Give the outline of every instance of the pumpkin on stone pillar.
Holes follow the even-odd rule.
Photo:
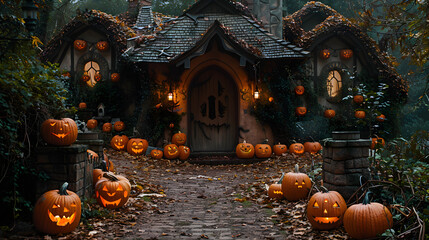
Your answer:
[[[43,122],[41,128],[40,133],[44,141],[45,141],[49,144],[59,146],[66,146],[70,145],[76,141],[77,137],[77,126],[74,120],[68,118],[64,118],[60,120],[48,119]]]

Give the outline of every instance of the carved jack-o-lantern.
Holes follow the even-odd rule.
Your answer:
[[[386,119],[385,115],[381,114],[380,115],[376,117],[376,119],[378,122],[382,122]]]
[[[335,118],[335,110],[331,109],[327,109],[326,111],[325,109],[324,116],[325,117],[329,119],[333,118],[334,116]]]
[[[305,152],[308,152],[314,154],[320,151],[321,149],[322,151],[322,147],[320,143],[318,142],[306,142],[302,145],[304,145]]]
[[[100,82],[102,79],[102,75],[100,73],[96,73],[94,76],[94,80],[97,82]]]
[[[87,46],[87,42],[84,40],[75,40],[73,44],[75,49],[81,51],[85,50]]]
[[[321,49],[320,56],[322,59],[328,59],[330,57],[331,53],[329,49],[323,49],[322,51]]]
[[[106,41],[100,41],[96,43],[96,48],[100,51],[106,51],[109,47],[109,43]]]
[[[112,73],[111,76],[111,81],[114,82],[118,82],[120,79],[120,74],[118,73]]]
[[[277,183],[273,184],[270,185],[268,189],[268,196],[271,198],[281,199],[284,198],[284,195],[283,195],[281,183],[282,183],[284,177],[284,173],[283,173],[280,179]]]
[[[120,135],[115,135],[111,140],[111,147],[116,150],[121,151],[121,150],[125,150],[129,139],[128,138],[126,135],[118,136]]]
[[[178,158],[180,154],[179,149],[176,144],[169,144],[164,147],[164,151],[163,153],[164,157],[171,160],[174,159]]]
[[[296,95],[300,96],[304,94],[305,88],[302,86],[296,86],[294,90],[296,94]]]
[[[87,104],[84,102],[79,103],[79,107],[78,105],[79,109],[86,109],[87,108]]]
[[[95,187],[95,192],[96,198],[98,203],[104,207],[109,209],[113,209],[118,208],[122,206],[128,201],[130,192],[131,186],[130,182],[124,177],[119,175],[115,175],[111,173],[104,173],[102,178],[98,181]]]
[[[364,97],[361,95],[356,95],[353,97],[353,101],[358,104],[360,104],[364,101]]]
[[[95,119],[89,119],[87,122],[87,128],[89,129],[93,129],[97,127],[98,123],[99,122]]]
[[[87,82],[92,78],[86,73],[84,73],[81,78],[82,81]]]
[[[104,123],[102,127],[102,131],[108,133],[110,133],[112,130],[112,124],[110,123]]]
[[[299,171],[298,163],[296,166],[295,164],[295,172],[290,172],[285,175],[282,182],[282,190],[284,195],[287,200],[291,201],[295,201],[306,198],[308,194],[312,184],[310,179],[307,174],[301,173]]]
[[[274,151],[275,155],[280,156],[284,153],[286,153],[288,150],[287,146],[283,144],[278,143],[278,144],[273,146],[273,153]]]
[[[114,130],[117,131],[121,131],[125,129],[125,125],[122,121],[118,121],[114,123]]]
[[[291,144],[289,148],[290,153],[292,153],[300,155],[304,153],[305,149],[304,145],[300,143],[293,143],[295,144]]]
[[[189,147],[185,146],[179,146],[179,159],[181,160],[185,160],[189,158],[190,154],[190,152],[191,152]]]
[[[361,119],[365,118],[366,114],[365,115],[365,111],[359,110],[357,111],[355,111],[355,117]]]
[[[257,158],[269,158],[271,156],[272,152],[271,146],[267,144],[257,144],[255,147],[255,154]]]
[[[66,189],[69,183],[64,183],[60,189],[61,190],[52,190],[43,194],[37,201],[33,211],[33,224],[38,231],[49,234],[70,233],[79,225],[81,214],[81,202],[79,196],[73,192]]]
[[[342,223],[343,218],[345,212],[347,208],[346,203],[344,199],[338,192],[334,191],[330,191],[326,192],[319,192],[313,195],[310,199],[307,206],[307,217],[314,229],[325,230],[333,229],[339,227]]]
[[[295,110],[296,115],[299,116],[304,116],[307,112],[307,111],[306,107],[297,107]]]
[[[62,120],[49,119],[43,122],[41,128],[41,133],[40,131],[42,137],[48,144],[60,146],[66,146],[70,145],[76,141],[77,137],[77,126],[73,119],[67,118],[60,119]]]
[[[238,158],[243,158],[247,159],[249,158],[253,158],[255,153],[254,147],[252,144],[248,143],[244,140],[243,143],[239,143],[236,147],[236,154]]]
[[[163,151],[157,149],[153,149],[150,153],[150,156],[155,159],[161,159],[163,156]]]
[[[345,60],[350,59],[353,55],[353,50],[349,49],[344,49],[340,50],[340,58]]]
[[[186,134],[179,131],[180,132],[176,133],[172,136],[172,143],[177,145],[178,146],[184,145],[186,142],[187,138]]]
[[[148,143],[147,140],[139,138],[132,138],[128,141],[127,146],[127,152],[132,155],[136,156],[145,154],[148,147]]]

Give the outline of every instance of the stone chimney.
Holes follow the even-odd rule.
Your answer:
[[[241,0],[242,3],[249,8],[249,9],[258,20],[262,21],[264,28],[277,37],[282,38],[283,20],[282,21],[283,15],[283,0]]]
[[[129,2],[128,6],[128,10],[127,10],[129,14],[132,18],[137,18],[137,16],[139,13],[141,7],[146,6],[150,6],[152,5],[152,1],[150,0],[131,0],[127,1]]]

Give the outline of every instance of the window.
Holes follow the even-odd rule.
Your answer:
[[[89,75],[90,79],[90,80],[86,82],[88,86],[93,87],[94,87],[97,82],[101,80],[100,69],[98,62],[90,61],[86,63],[84,67],[84,74],[85,74]]]
[[[342,80],[340,72],[336,70],[331,70],[328,75],[326,83],[327,88],[328,96],[332,98],[338,96],[341,92],[342,84]]]

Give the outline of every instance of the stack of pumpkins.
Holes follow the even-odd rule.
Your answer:
[[[259,158],[267,158],[271,157],[273,151],[276,156],[281,156],[289,151],[291,154],[300,155],[304,154],[304,152],[308,152],[312,154],[315,154],[322,150],[322,145],[318,142],[306,142],[303,144],[299,143],[295,143],[291,144],[289,148],[284,144],[279,143],[275,145],[271,149],[271,146],[267,144],[258,144],[254,147],[251,143],[247,143],[244,139],[243,143],[239,143],[236,147],[236,154],[238,158],[249,159],[254,157]]]
[[[386,207],[378,203],[371,203],[369,200],[369,191],[365,196],[363,203],[351,205],[348,209],[344,199],[337,191],[329,191],[322,186],[325,191],[315,193],[308,202],[307,207],[307,218],[314,229],[321,230],[328,230],[338,228],[343,224],[346,231],[352,238],[361,239],[373,238],[382,233],[393,226],[393,220],[392,215]],[[280,199],[285,198],[289,201],[296,201],[306,199],[308,195],[312,185],[310,178],[305,173],[300,173],[298,165],[295,165],[295,172],[290,172],[281,176],[280,181],[275,184],[270,185],[268,189],[268,196],[271,198]]]

